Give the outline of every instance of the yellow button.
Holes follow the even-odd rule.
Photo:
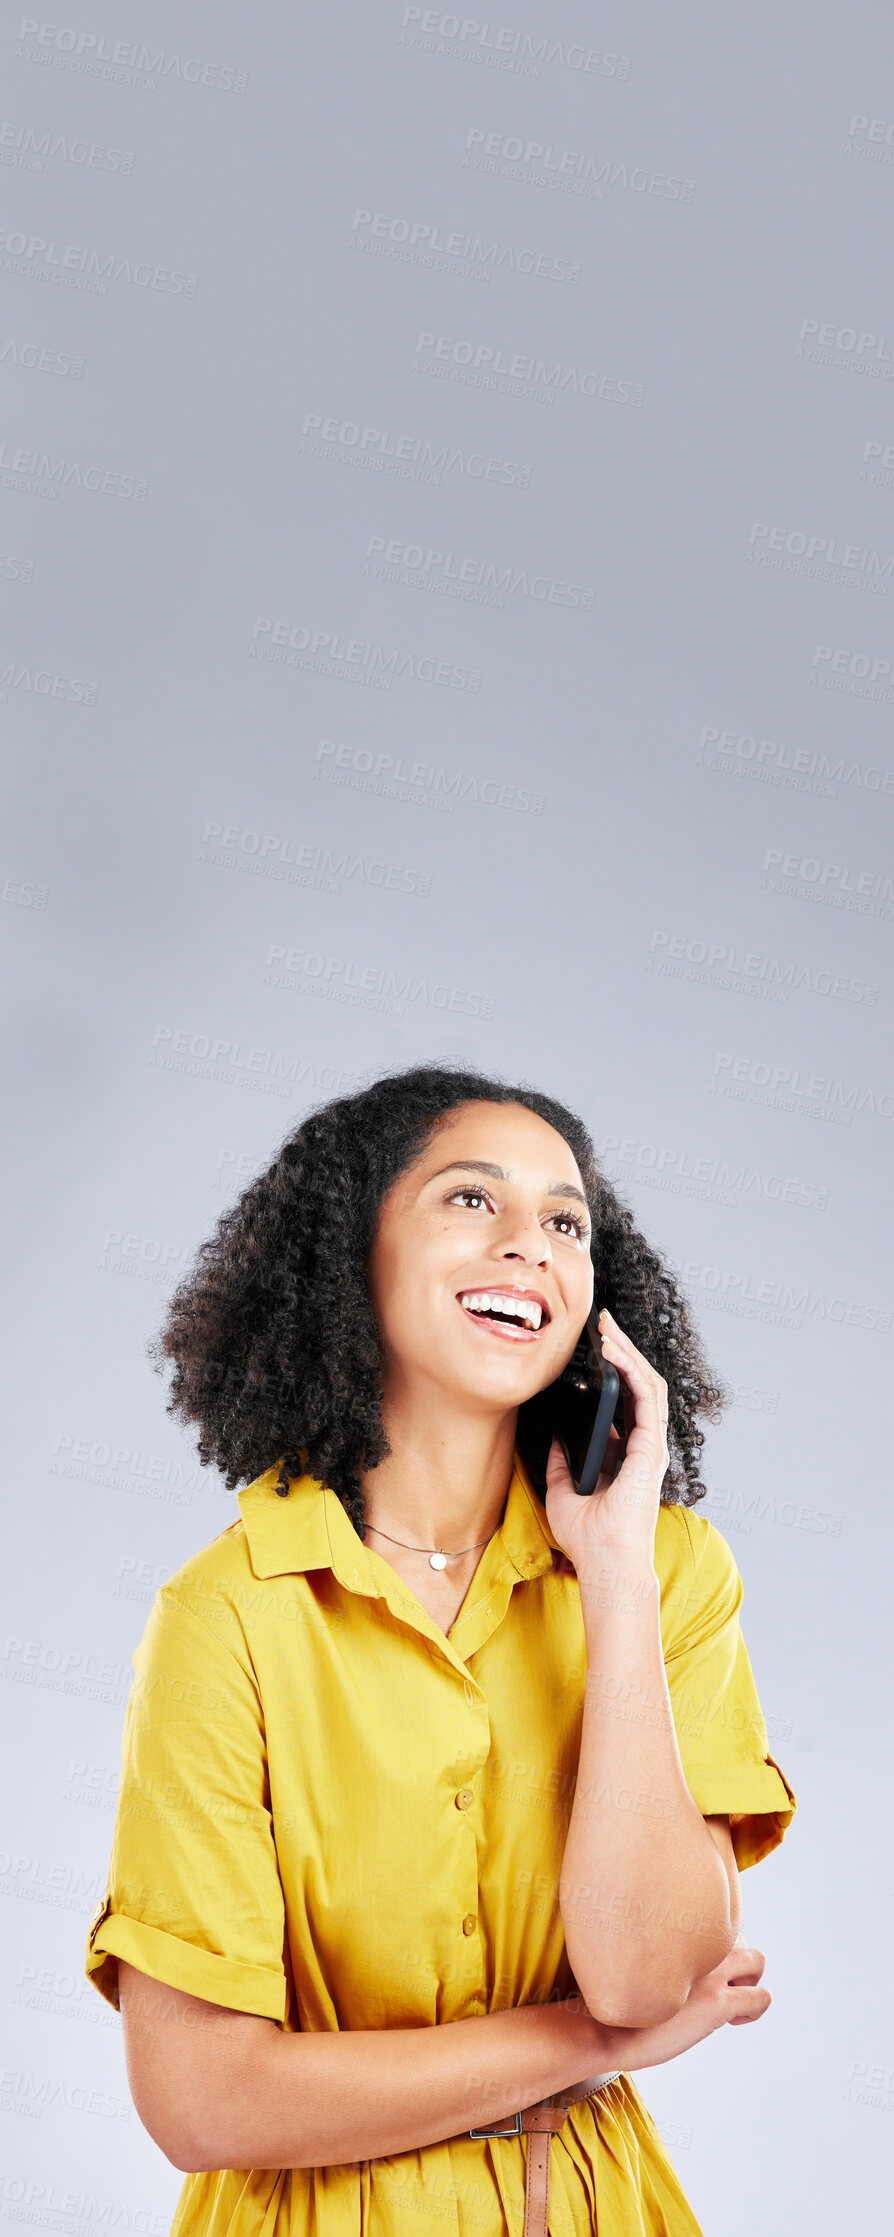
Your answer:
[[[472,1791],[466,1788],[458,1791],[455,1797],[455,1805],[459,1811],[465,1811],[472,1805],[474,1798]]]
[[[476,1918],[471,1914],[466,1914],[462,1922],[463,1935],[467,1937],[476,1931]]]

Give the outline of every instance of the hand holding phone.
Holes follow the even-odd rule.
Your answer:
[[[667,1382],[603,1307],[604,1336],[590,1322],[582,1347],[563,1373],[540,1395],[544,1403],[544,1428],[552,1422],[551,1455],[546,1461],[546,1515],[556,1540],[582,1580],[591,1562],[598,1566],[607,1553],[651,1573],[646,1580],[650,1592],[655,1581],[654,1540],[662,1489],[670,1467],[668,1426],[670,1395]],[[604,1389],[615,1362],[621,1388],[617,1403],[618,1421],[606,1423],[609,1399],[597,1429]],[[586,1516],[570,1494],[585,1495],[600,1465],[602,1455],[602,1475],[592,1486],[598,1493]]]
[[[581,1496],[589,1496],[595,1490],[605,1456],[621,1386],[617,1369],[604,1358],[598,1324],[598,1308],[595,1304],[577,1347],[561,1376],[551,1388],[550,1396],[555,1398],[554,1434],[565,1451],[574,1490]]]

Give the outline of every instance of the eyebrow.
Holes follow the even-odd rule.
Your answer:
[[[474,1171],[502,1180],[509,1178],[509,1174],[497,1164],[482,1160],[471,1159],[455,1161],[439,1170],[436,1174],[429,1176],[433,1179],[455,1170]],[[551,1196],[570,1196],[580,1201],[588,1209],[587,1200],[582,1191],[574,1184],[558,1181],[548,1182],[546,1193]]]

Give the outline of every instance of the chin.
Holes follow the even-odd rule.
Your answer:
[[[500,1362],[488,1373],[483,1373],[473,1378],[464,1377],[461,1384],[467,1396],[475,1395],[507,1408],[523,1404],[536,1395],[553,1381],[560,1369],[541,1366],[540,1362],[510,1362],[504,1368]]]

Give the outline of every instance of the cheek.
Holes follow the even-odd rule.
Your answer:
[[[370,1271],[370,1287],[377,1319],[387,1348],[392,1355],[404,1358],[424,1358],[432,1343],[433,1315],[441,1286],[433,1276],[422,1238],[414,1239],[411,1233],[403,1232],[398,1238],[382,1237]]]

